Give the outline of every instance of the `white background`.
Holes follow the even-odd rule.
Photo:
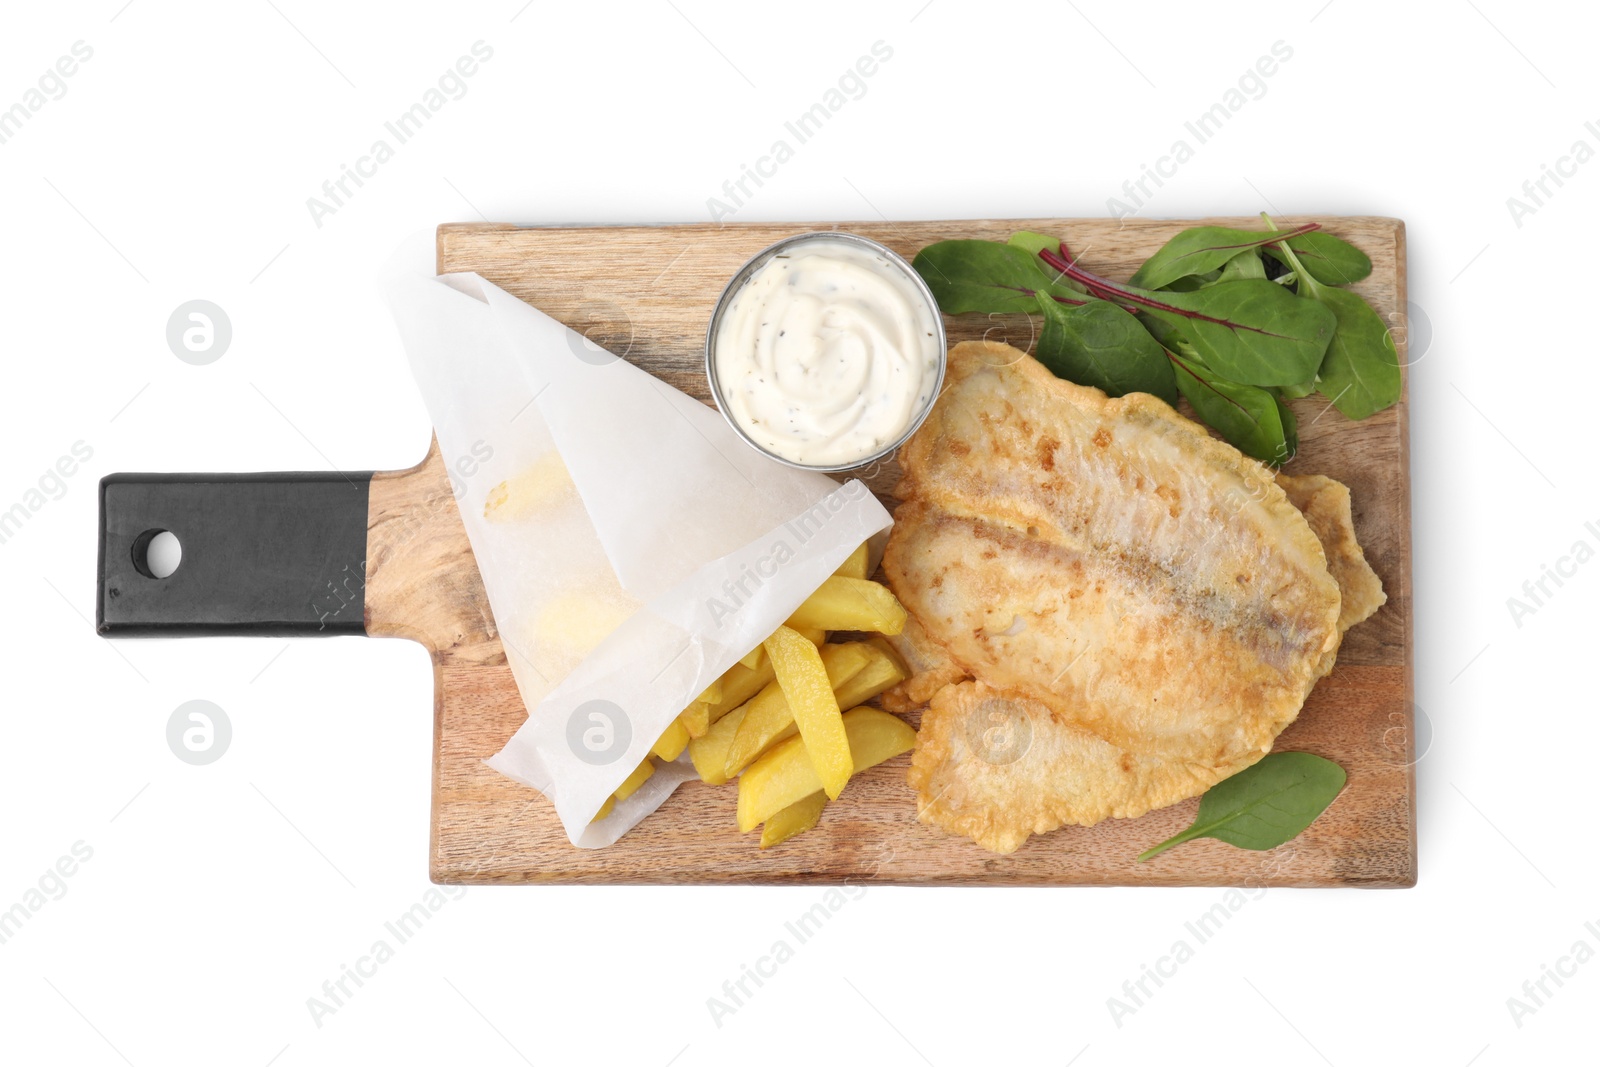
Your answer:
[[[0,108],[11,106],[80,39],[94,54],[1,150],[4,425],[0,511],[19,501],[80,440],[94,455],[0,550],[6,680],[0,910],[18,902],[80,840],[94,854],[0,951],[0,1059],[83,1064],[425,1062],[790,1063],[1191,1062],[1506,1064],[1591,1061],[1600,963],[1586,963],[1518,1026],[1506,1002],[1583,939],[1600,951],[1592,802],[1596,744],[1593,602],[1600,564],[1586,565],[1519,627],[1506,600],[1593,532],[1592,240],[1600,197],[1600,163],[1584,165],[1518,226],[1506,202],[1581,139],[1598,149],[1593,13],[1569,4],[1288,0],[1251,4],[742,2],[349,4],[101,0],[16,7],[0,37]],[[1280,39],[1294,55],[1144,206],[1140,214],[1376,213],[1408,222],[1412,298],[1431,323],[1431,341],[1412,373],[1417,698],[1434,728],[1420,771],[1421,884],[1411,891],[1274,891],[1251,901],[1136,1013],[1114,1023],[1106,1001],[1170,949],[1221,890],[866,890],[720,1028],[705,1004],[821,896],[818,889],[469,889],[319,1025],[306,1003],[427,891],[431,672],[419,646],[361,639],[106,642],[93,635],[95,481],[113,470],[388,469],[415,463],[430,432],[373,281],[377,264],[404,234],[445,221],[694,221],[708,218],[708,201],[880,39],[893,58],[735,217],[776,220],[1097,215]],[[320,228],[305,205],[479,39],[495,52],[450,104]],[[180,763],[164,740],[172,709],[194,697],[217,702],[233,721],[232,747],[210,767]],[[172,309],[200,297],[227,310],[235,338],[212,366],[180,363],[164,341]]]

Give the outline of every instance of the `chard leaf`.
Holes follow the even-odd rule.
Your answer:
[[[1305,382],[1278,387],[1279,396],[1289,399],[1296,399],[1308,396],[1317,391],[1319,381],[1316,377]]]
[[[942,311],[951,314],[967,312],[1004,313],[1033,313],[1039,309],[1034,294],[1040,291],[1082,302],[1087,297],[1063,283],[1053,281],[1047,267],[1031,252],[1015,245],[983,240],[948,240],[929,245],[918,253],[912,264],[931,289]]]
[[[1336,324],[1333,312],[1313,301],[1304,300],[1274,283],[1261,280],[1221,281],[1189,293],[1153,293],[1130,288],[1121,291],[1149,317],[1159,319],[1179,329],[1209,368],[1231,381],[1258,386],[1286,385],[1309,380],[1319,369]]]
[[[1368,276],[1372,268],[1370,258],[1358,248],[1326,232],[1312,231],[1288,239],[1287,243],[1311,277],[1325,285],[1350,285]],[[1271,244],[1264,247],[1268,254],[1288,266],[1293,266],[1279,244]]]
[[[1239,229],[1216,226],[1201,226],[1182,231],[1172,238],[1143,264],[1130,280],[1132,286],[1149,289],[1164,289],[1183,277],[1203,274],[1219,269],[1244,251],[1252,251],[1280,239],[1277,232]]]
[[[1041,293],[1036,298],[1045,320],[1033,355],[1058,377],[1083,385],[1096,387],[1113,397],[1135,392],[1149,393],[1175,406],[1177,394],[1173,370],[1166,353],[1135,316],[1108,302],[1095,299],[1081,306],[1066,306]]]
[[[1227,262],[1220,273],[1217,281],[1250,280],[1267,280],[1266,271],[1258,250],[1250,249],[1236,255]]]
[[[1237,383],[1217,376],[1197,360],[1187,355],[1173,354],[1178,387],[1203,422],[1217,431],[1224,439],[1244,453],[1269,464],[1280,465],[1292,458],[1298,447],[1295,421],[1287,406],[1268,389]]]
[[[1040,249],[1058,250],[1063,241],[1059,238],[1031,231],[1017,231],[1006,241],[1009,245],[1023,249],[1034,261],[1035,265],[1042,270],[1048,270],[1042,262],[1037,259]],[[1054,277],[1054,272],[1049,273]]]
[[[1320,283],[1309,266],[1292,247],[1285,255],[1298,277],[1302,298],[1313,299],[1333,312],[1337,326],[1317,376],[1319,390],[1347,417],[1358,421],[1397,402],[1403,386],[1394,339],[1383,321],[1358,293]]]
[[[1175,845],[1200,837],[1211,837],[1244,849],[1263,850],[1274,848],[1301,834],[1333,801],[1345,786],[1346,774],[1337,764],[1306,752],[1280,752],[1269,754],[1254,765],[1216,784],[1203,795],[1195,821],[1188,829],[1142,853],[1137,861],[1144,861]]]
[[[1312,296],[1335,313],[1338,325],[1319,372],[1318,390],[1343,414],[1353,420],[1363,419],[1395,403],[1400,398],[1402,378],[1393,337],[1382,319],[1358,294],[1347,290],[1317,285],[1312,287]]]

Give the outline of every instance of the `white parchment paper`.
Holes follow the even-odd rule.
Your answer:
[[[550,797],[573,845],[603,848],[634,826],[694,773],[686,757],[664,767],[601,822],[589,821],[679,712],[712,681],[775,629],[862,542],[888,528],[891,518],[863,483],[788,468],[757,453],[738,438],[715,410],[633,366],[475,274],[433,275],[431,238],[403,245],[385,273],[383,287],[430,416],[507,657],[530,717],[488,765]]]

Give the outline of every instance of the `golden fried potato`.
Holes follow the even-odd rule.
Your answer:
[[[608,796],[598,811],[591,820],[591,822],[597,822],[601,821],[607,817],[615,807],[616,799],[615,795]]]
[[[803,739],[797,736],[776,745],[749,767],[739,779],[738,822],[741,832],[749,832],[781,811],[822,788],[822,781],[813,767]],[[842,717],[855,769],[864,770],[912,749],[916,739],[916,731],[902,720],[877,708],[859,707],[844,713]]]
[[[725,784],[729,777],[725,770],[727,753],[735,737],[748,705],[741,705],[711,725],[705,735],[689,742],[688,749],[693,764],[702,781],[711,785]]]
[[[867,542],[863,542],[834,573],[839,576],[864,580],[868,578],[867,570],[869,559]]]
[[[839,795],[853,770],[849,744],[826,668],[816,646],[800,633],[782,625],[765,642],[768,658],[772,661],[778,684],[787,703],[823,789],[831,799]]]
[[[653,775],[655,768],[651,760],[647,757],[638,766],[624,781],[617,789],[613,795],[616,800],[625,800]]]
[[[711,710],[712,706],[703,702],[696,701],[680,714],[679,719],[692,739],[704,736],[711,722]]]
[[[492,522],[508,522],[520,520],[546,508],[577,499],[575,486],[558,450],[552,449],[515,476],[492,487],[486,495],[483,515]]]
[[[860,670],[836,687],[835,696],[840,706],[845,708],[857,706],[881,694],[893,686],[905,680],[907,676],[900,664],[881,649],[867,642],[860,642],[868,656],[868,661]]]
[[[666,762],[672,762],[680,756],[691,740],[689,733],[680,716],[671,723],[652,748],[652,754]]]
[[[717,705],[716,718],[744,704],[775,679],[775,675],[769,658],[764,656],[758,668],[749,668],[738,662],[722,675],[722,696]]]
[[[814,827],[819,820],[826,802],[826,795],[820,790],[781,810],[764,823],[759,847],[765,849],[774,846]]]
[[[737,735],[727,755],[727,777],[735,776],[754,760],[795,722],[794,712],[778,683],[773,682],[748,703]],[[872,650],[862,642],[823,645],[819,653],[831,687],[836,691],[859,673],[872,659]],[[840,704],[836,698],[836,705],[848,707],[855,704]]]
[[[848,577],[835,576],[826,579],[821,587],[803,602],[787,622],[790,627],[818,627],[829,630],[863,631],[894,635],[900,633],[905,624],[907,613],[890,591],[880,583]]]

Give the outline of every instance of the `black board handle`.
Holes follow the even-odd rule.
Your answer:
[[[106,637],[237,635],[324,636],[365,633],[364,591],[370,472],[283,472],[232,474],[115,473],[101,479],[96,627]],[[181,561],[167,578],[152,577],[145,552],[151,539],[163,530],[173,533],[181,547]]]

